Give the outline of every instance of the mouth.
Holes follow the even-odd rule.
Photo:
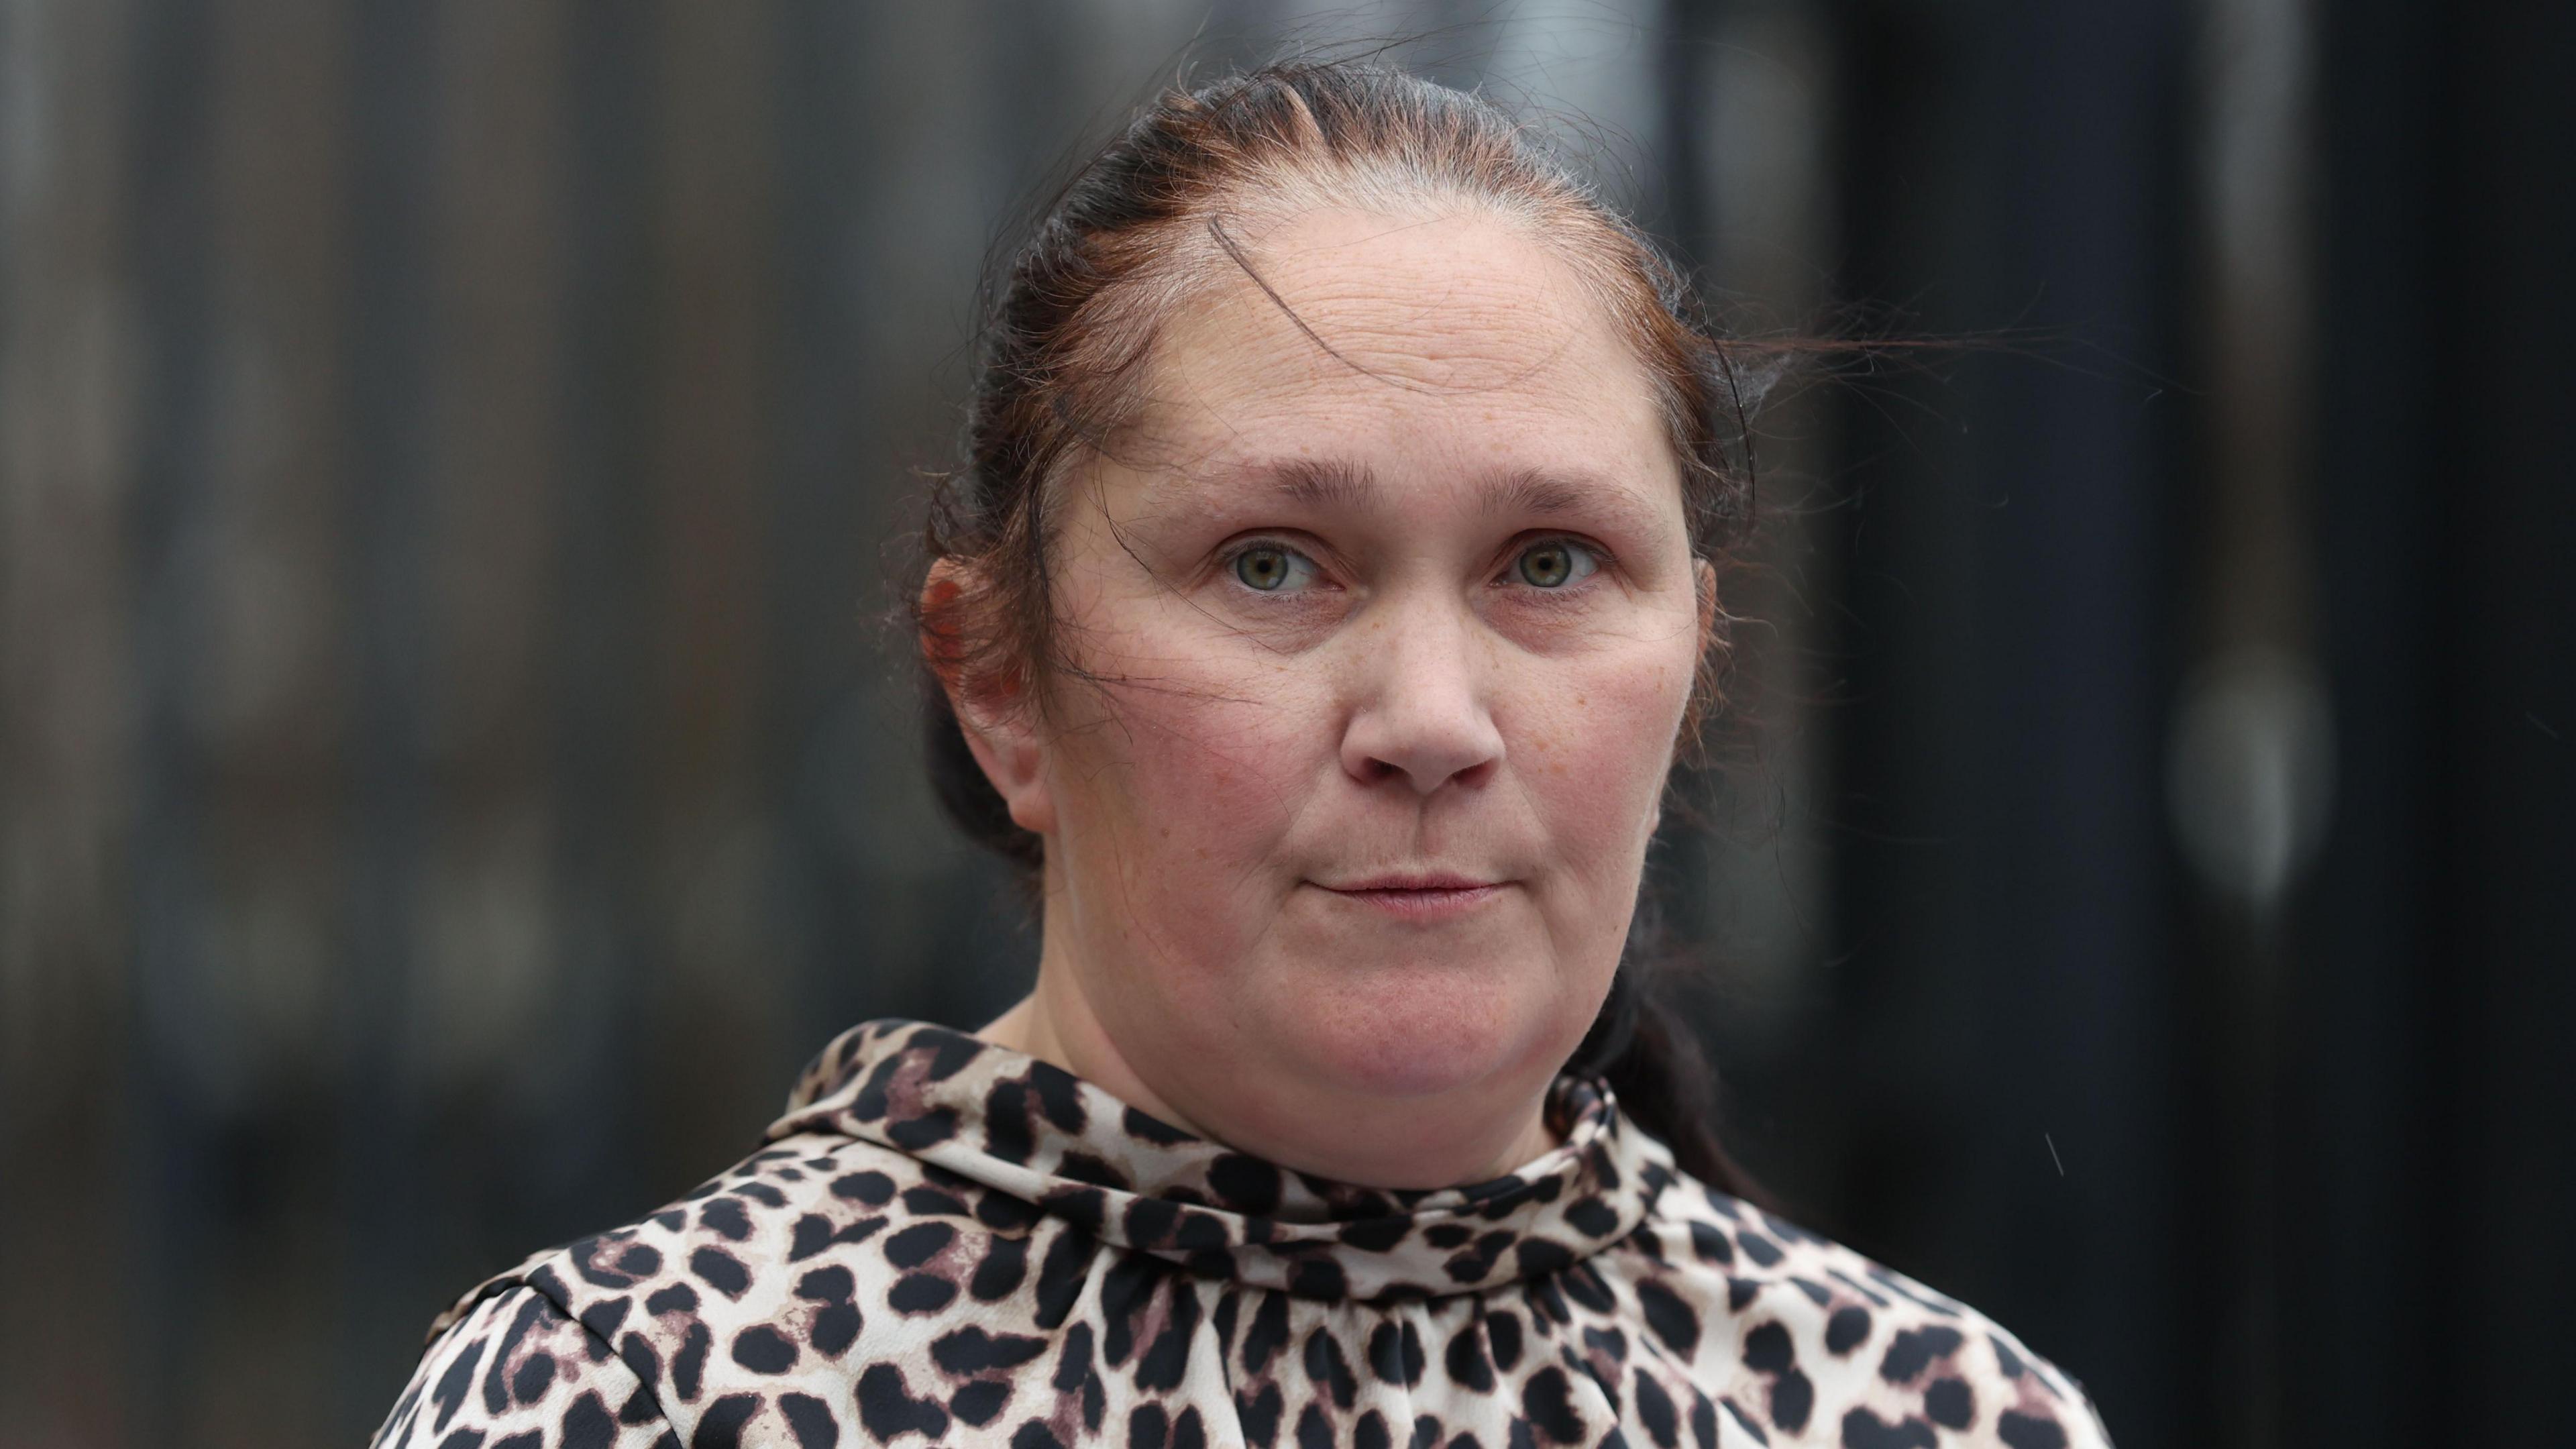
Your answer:
[[[1311,882],[1328,895],[1395,918],[1414,921],[1445,920],[1468,914],[1502,895],[1513,882],[1486,880],[1451,874],[1389,875],[1335,885]]]

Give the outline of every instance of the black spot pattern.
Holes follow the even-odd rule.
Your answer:
[[[1924,1398],[1926,1416],[1936,1425],[1955,1430],[1966,1430],[1975,1420],[1975,1405],[1973,1391],[1963,1379],[1951,1377],[1937,1380],[1926,1388]]]
[[[857,1393],[859,1416],[868,1433],[881,1443],[891,1443],[903,1434],[917,1432],[932,1440],[946,1433],[951,1421],[945,1407],[933,1399],[913,1397],[902,1370],[888,1363],[872,1364],[859,1378]]]
[[[1672,1352],[1686,1360],[1695,1352],[1699,1337],[1698,1315],[1668,1287],[1659,1282],[1641,1281],[1636,1286],[1637,1297],[1647,1325]]]
[[[2007,1410],[1998,1417],[1996,1435],[2008,1449],[2067,1449],[2069,1441],[2066,1429],[2053,1419],[2029,1414],[2015,1410]]]
[[[796,1439],[798,1449],[832,1449],[840,1440],[840,1427],[826,1402],[807,1394],[790,1392],[782,1395],[779,1402],[782,1413]]]
[[[1867,1340],[1872,1330],[1872,1321],[1867,1309],[1856,1306],[1847,1306],[1834,1310],[1827,1321],[1826,1346],[1829,1353],[1840,1355],[1849,1353]]]
[[[1892,1340],[1879,1368],[1880,1376],[1891,1383],[1905,1383],[1917,1378],[1933,1361],[1956,1352],[1963,1340],[1956,1330],[1946,1326],[1935,1326],[1898,1332]]]
[[[1723,1444],[1836,1443],[1855,1449],[1994,1443],[2006,1449],[2107,1449],[2080,1388],[1983,1318],[1854,1254],[1679,1175],[1661,1145],[1622,1123],[1598,1084],[1565,1077],[1550,1107],[1567,1144],[1522,1174],[1457,1189],[1398,1192],[1324,1181],[1197,1139],[1029,1058],[916,1022],[858,1027],[820,1055],[764,1149],[669,1207],[518,1265],[452,1308],[374,1443],[392,1449],[679,1449],[679,1445],[914,1446],[1009,1443],[1015,1449],[1202,1449],[1223,1439],[1269,1449],[1717,1449]]]
[[[1847,1413],[1842,1422],[1840,1443],[1847,1449],[1937,1449],[1938,1441],[1932,1427],[1920,1420],[1905,1417],[1893,1423],[1884,1422],[1868,1408],[1855,1408]]]
[[[730,1298],[739,1298],[750,1285],[750,1271],[742,1262],[724,1249],[710,1246],[700,1248],[690,1255],[690,1268],[697,1278]]]
[[[1573,1404],[1570,1383],[1562,1369],[1550,1366],[1531,1376],[1522,1387],[1522,1407],[1529,1421],[1551,1442],[1562,1445],[1581,1444],[1585,1436],[1582,1416]]]
[[[732,1349],[733,1361],[756,1374],[773,1375],[784,1373],[795,1363],[798,1351],[794,1343],[776,1328],[765,1324],[757,1324],[743,1330],[735,1336]]]

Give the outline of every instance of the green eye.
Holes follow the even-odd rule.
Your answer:
[[[1236,577],[1249,588],[1264,592],[1278,592],[1302,573],[1312,573],[1312,566],[1292,550],[1274,545],[1257,545],[1236,556],[1233,566]]]
[[[1516,570],[1524,582],[1541,589],[1558,589],[1597,570],[1598,564],[1588,549],[1566,540],[1550,540],[1535,545],[1520,554]]]

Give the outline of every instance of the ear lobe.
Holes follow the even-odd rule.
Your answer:
[[[1015,824],[1040,836],[1052,835],[1056,824],[1045,771],[1046,757],[1029,710],[1015,708],[979,718],[961,711],[958,719],[968,747],[997,793],[1002,797]]]
[[[1044,835],[1053,831],[1054,822],[1036,716],[1016,672],[974,669],[977,636],[984,626],[976,605],[985,597],[968,566],[943,558],[934,563],[920,600],[920,644],[925,662],[939,681],[972,755],[1020,827]]]

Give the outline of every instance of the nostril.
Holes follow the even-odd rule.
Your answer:
[[[1490,758],[1462,766],[1448,767],[1435,761],[1412,765],[1376,756],[1366,756],[1357,766],[1357,775],[1363,784],[1374,786],[1397,782],[1418,793],[1427,794],[1452,786],[1476,789],[1488,783],[1499,768],[1498,760]]]
[[[1475,662],[1436,640],[1408,639],[1405,646],[1374,651],[1360,683],[1365,691],[1343,729],[1341,755],[1347,778],[1375,787],[1395,778],[1426,797],[1452,784],[1473,787],[1491,780],[1504,745],[1487,708],[1486,690],[1490,684],[1474,666]]]

